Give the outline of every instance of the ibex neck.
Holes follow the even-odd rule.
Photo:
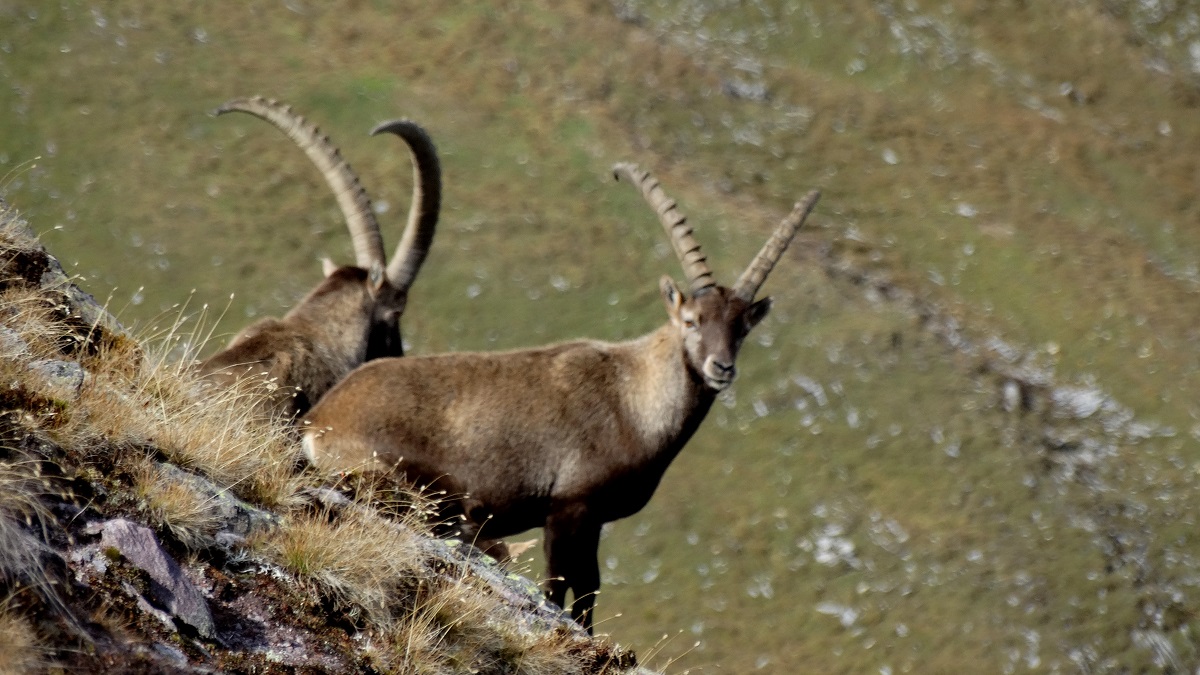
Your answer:
[[[676,328],[668,323],[658,330],[629,343],[632,359],[626,403],[640,438],[648,450],[656,454],[667,452],[667,462],[690,437],[708,411],[714,397],[713,392],[704,387],[697,374],[693,373],[687,364],[682,337]]]

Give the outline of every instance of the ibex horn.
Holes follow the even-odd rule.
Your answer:
[[[780,224],[731,289],[734,295],[748,302],[752,300],[769,274],[813,209],[820,196],[820,191],[812,190],[801,201],[796,203],[792,211]]]
[[[646,201],[657,214],[668,236],[681,263],[693,295],[698,292],[716,285],[713,275],[699,244],[694,237],[692,227],[686,223],[686,217],[677,210],[675,201],[665,195],[657,180],[633,163],[620,163],[613,166],[614,177],[619,179],[623,176],[640,189]]]
[[[397,289],[407,290],[411,286],[431,246],[439,216],[442,188],[440,165],[435,146],[426,131],[418,124],[409,120],[401,119],[381,123],[372,130],[370,134],[394,133],[406,142],[412,154],[413,166],[413,189],[409,215],[405,230],[386,269],[387,277]]]
[[[263,97],[256,96],[248,99],[237,99],[224,103],[214,113],[218,115],[238,111],[253,115],[272,124],[297,144],[318,168],[334,193],[351,235],[357,266],[369,269],[375,263],[385,264],[382,237],[368,197],[356,175],[327,137],[323,136],[318,128],[293,111],[291,107]]]

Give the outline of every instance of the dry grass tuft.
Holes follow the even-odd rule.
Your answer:
[[[0,603],[0,673],[9,674],[37,672],[43,671],[51,665],[41,645],[41,641],[35,630],[21,614],[13,610],[8,602]]]
[[[52,552],[46,542],[51,528],[55,526],[54,519],[42,501],[41,496],[47,489],[45,479],[39,477],[37,461],[14,453],[14,459],[0,461],[0,585],[10,596],[21,590],[31,590],[44,602],[65,618],[70,618],[58,595],[58,581],[49,570],[45,557]]]
[[[536,675],[581,672],[602,672],[605,668],[589,668],[572,642],[580,638],[569,633],[533,630],[514,624],[510,611],[484,583],[461,568],[431,562],[423,555],[419,532],[424,529],[419,509],[403,501],[388,518],[364,503],[378,503],[381,494],[363,487],[358,501],[334,510],[294,518],[279,529],[259,535],[251,543],[252,548],[343,609],[366,620],[367,631],[377,637],[366,656],[381,671],[435,675],[466,672],[509,672]]]
[[[559,675],[574,673],[625,672],[635,664],[631,654],[605,643],[588,640],[567,628],[539,629],[513,621],[506,606],[488,589],[482,588],[475,576],[444,574],[423,582],[418,589],[411,611],[394,624],[385,637],[392,647],[390,660],[378,660],[378,665],[387,670],[441,675],[465,672],[500,672],[527,675]]]
[[[156,527],[169,531],[174,538],[190,550],[197,551],[210,547],[222,522],[211,497],[197,491],[194,487],[165,474],[150,457],[138,458],[130,468],[133,482],[133,493],[137,498],[141,509]]]
[[[385,640],[391,648],[387,658],[379,658],[379,665],[389,671],[435,674],[467,672],[527,672],[521,669],[513,670],[514,663],[522,656],[523,646],[519,640],[496,628],[504,623],[502,607],[492,594],[476,585],[473,578],[462,576],[439,576],[422,580],[414,595],[411,609],[386,631]]]
[[[418,675],[446,675],[463,670],[455,668],[455,662],[445,648],[447,629],[423,613],[416,612],[407,620],[398,622],[384,634],[384,648],[374,654],[373,665],[381,671],[411,673]]]
[[[590,671],[581,667],[580,660],[572,651],[571,643],[578,638],[573,638],[564,631],[522,635],[521,650],[514,662],[515,670],[528,675],[554,675],[562,673],[579,673]]]
[[[411,528],[401,526],[365,511],[351,510],[334,519],[327,513],[297,516],[277,530],[260,535],[252,541],[251,547],[294,575],[297,579],[353,613],[362,611],[372,623],[387,627],[393,620],[397,600],[404,597],[403,586],[416,581],[420,572],[421,553],[417,533]]]
[[[64,350],[77,341],[69,329],[57,320],[55,308],[43,292],[29,288],[14,286],[4,290],[0,297],[0,317],[8,335],[20,340],[6,339],[0,346],[0,358],[29,362],[42,359],[62,358]]]
[[[154,342],[145,342],[145,351],[132,360],[121,351],[105,351],[87,363],[94,378],[82,393],[80,407],[86,411],[75,431],[82,437],[99,436],[126,448],[154,448],[175,463],[201,472],[221,486],[227,487],[243,498],[268,507],[289,508],[303,503],[297,490],[313,482],[295,471],[300,454],[289,422],[265,412],[259,405],[264,393],[250,389],[215,389],[195,374],[187,358],[193,351],[195,333],[184,334],[182,318]]]

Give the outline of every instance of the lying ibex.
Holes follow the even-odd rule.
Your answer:
[[[382,359],[363,365],[331,390],[303,421],[303,446],[310,460],[325,471],[391,470],[450,495],[445,515],[462,516],[461,537],[499,538],[544,525],[549,599],[562,608],[569,588],[574,592],[572,616],[591,631],[593,596],[600,584],[597,549],[602,524],[637,513],[648,501],[667,467],[701,423],[718,393],[730,385],[735,375],[735,358],[745,336],[769,312],[770,298],[754,301],[755,294],[815,204],[818,192],[809,193],[779,226],[732,288],[717,285],[689,225],[652,177],[631,164],[619,164],[613,171],[636,184],[667,230],[691,286],[689,299],[668,275],[659,283],[670,321],[654,332],[627,342],[576,341],[532,349],[494,353],[453,353],[402,359]]]
[[[406,119],[381,123],[371,133],[391,132],[401,137],[411,150],[414,168],[413,196],[407,226],[390,263],[386,262],[381,233],[367,195],[358,178],[326,136],[288,107],[271,100],[258,97],[229,101],[216,111],[217,115],[235,111],[248,113],[270,122],[300,146],[320,170],[336,196],[352,238],[357,266],[336,267],[329,259],[324,260],[324,280],[281,319],[267,318],[257,321],[237,334],[225,349],[200,363],[200,372],[223,387],[248,378],[253,382],[264,378],[275,387],[274,404],[288,418],[304,413],[335,383],[364,361],[383,356],[403,356],[398,320],[405,309],[408,291],[431,245],[439,213],[441,193],[440,167],[434,145],[422,127]]]

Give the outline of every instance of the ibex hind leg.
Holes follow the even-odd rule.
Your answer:
[[[600,586],[600,577],[597,557],[601,524],[574,517],[560,518],[550,517],[545,528],[545,548],[548,567],[545,588],[548,599],[560,607],[566,608],[565,600],[568,589],[573,593],[573,601],[570,607],[572,618],[591,634],[593,630],[593,610],[596,595]]]

